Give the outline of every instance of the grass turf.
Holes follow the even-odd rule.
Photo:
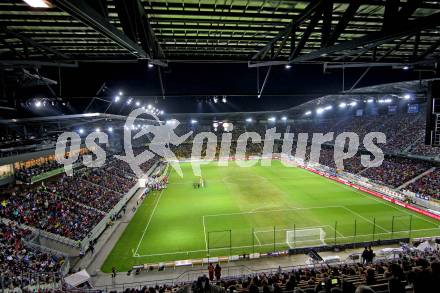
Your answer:
[[[266,252],[288,248],[286,241],[286,231],[295,229],[295,242],[289,244],[296,247],[320,244],[319,239],[301,237],[301,229],[317,227],[325,231],[325,244],[357,242],[404,237],[416,237],[440,235],[439,221],[420,215],[302,169],[285,167],[278,161],[273,161],[271,167],[255,166],[241,169],[232,162],[228,167],[219,167],[216,162],[201,167],[206,187],[198,189],[193,189],[193,183],[197,181],[189,163],[182,163],[183,178],[179,177],[175,172],[171,172],[167,189],[160,192],[153,192],[143,202],[103,265],[102,270],[109,273],[114,265],[119,271],[126,271],[134,265],[206,257],[209,251],[209,256],[221,256],[257,252]]]

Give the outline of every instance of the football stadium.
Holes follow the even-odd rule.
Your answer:
[[[0,262],[0,292],[147,293],[193,292],[198,293],[300,293],[304,292],[383,293],[412,293],[439,292],[440,264],[440,1],[400,0],[7,0],[0,2]]]

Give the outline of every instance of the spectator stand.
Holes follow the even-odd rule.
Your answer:
[[[145,181],[150,175],[154,173],[155,169],[159,166],[159,162],[156,162],[148,171],[143,178],[139,178],[135,185],[124,195],[121,199],[107,214],[79,244],[79,249],[83,251],[87,250],[91,241],[98,238],[104,231],[108,226],[108,225],[112,220],[112,218],[118,214],[138,190],[141,186],[141,180]]]
[[[251,268],[246,265],[228,265],[224,262],[220,262],[222,265],[222,276],[221,281],[212,281],[211,285],[223,286],[226,290],[229,284],[242,285],[245,280],[256,279],[270,279],[275,276],[282,277],[286,275],[287,279],[283,281],[281,285],[284,290],[281,292],[293,292],[285,289],[285,282],[292,276],[297,276],[296,288],[312,288],[320,283],[325,274],[330,275],[335,274],[341,281],[354,282],[358,285],[366,283],[366,270],[373,267],[376,281],[374,286],[387,288],[388,280],[385,275],[387,269],[390,265],[402,263],[407,257],[422,256],[427,257],[429,252],[432,260],[432,256],[439,258],[436,251],[435,244],[419,241],[415,246],[401,243],[401,247],[383,247],[375,252],[375,256],[372,264],[363,264],[362,253],[358,252],[341,255],[324,256],[322,261],[314,262],[307,259],[303,264],[272,267]],[[131,292],[148,288],[166,288],[166,291],[173,292],[183,289],[207,273],[206,267],[190,268],[181,273],[168,278],[154,279],[126,283],[98,284],[90,290],[86,290],[89,293],[98,291],[102,292]],[[248,288],[237,288],[238,292],[248,292]],[[310,279],[304,277],[307,276],[313,277]],[[158,269],[150,267],[150,270]]]
[[[26,253],[31,255],[26,256],[27,260],[25,258],[17,253],[16,258],[19,259],[23,257],[22,261],[24,265],[27,261],[28,263],[19,276],[14,276],[14,283],[25,290],[35,291],[41,289],[55,289],[60,287],[61,283],[62,277],[68,273],[70,269],[70,262],[68,256],[60,251],[55,250],[38,244],[36,240],[38,236],[29,228],[14,224],[14,225],[20,229],[26,230],[32,232],[27,236],[22,238],[21,242],[23,246],[20,250],[22,254],[26,248]],[[36,265],[35,254],[44,254],[62,261],[61,266],[55,271],[32,271],[32,268]],[[0,288],[2,292],[12,285],[6,281],[7,277],[3,273],[5,272],[0,272]],[[7,226],[15,222],[5,219],[0,219],[1,223]]]

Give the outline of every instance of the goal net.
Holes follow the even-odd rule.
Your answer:
[[[326,232],[321,228],[307,228],[305,229],[300,229],[290,230],[286,231],[286,242],[290,248],[311,246],[326,245],[325,240]]]

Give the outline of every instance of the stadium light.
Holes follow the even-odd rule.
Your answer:
[[[214,129],[215,127],[216,129],[219,125],[219,123],[215,122],[213,124]]]
[[[344,108],[348,105],[344,102],[343,102],[339,104],[339,108]]]
[[[281,119],[283,120],[281,121],[287,121],[287,117],[285,116],[284,115]]]
[[[410,94],[406,94],[402,97],[406,100],[407,100],[411,99],[411,95]]]
[[[126,105],[130,105],[132,101],[132,98],[128,99],[126,103],[128,104]]]
[[[164,113],[164,111],[162,109],[160,112],[160,115],[163,115]]]
[[[306,111],[305,114],[307,116],[311,115],[312,113],[312,111]]]
[[[402,69],[405,70],[409,70],[409,66],[405,65],[407,66],[403,66]]]
[[[138,108],[140,106],[140,102],[138,101],[137,100],[135,104]]]
[[[370,98],[370,99],[367,100],[367,103],[373,103],[374,101],[374,100]]]
[[[227,103],[227,98],[224,96],[222,99],[223,104],[224,103]]]
[[[350,103],[350,107],[351,106],[353,107],[357,105],[357,102],[354,101]]]
[[[117,102],[120,100],[120,96],[118,94],[116,97],[115,95],[114,102],[118,103]]]
[[[289,64],[286,64],[285,66],[285,70],[286,68],[287,70],[292,68],[293,67]]]
[[[326,110],[331,110],[333,108],[330,104],[329,106],[327,106],[323,109]]]
[[[276,120],[276,118],[275,117],[272,117],[268,118],[268,121],[273,122],[277,121]]]
[[[191,124],[196,124],[197,122],[197,120],[192,119],[191,122]]]
[[[252,122],[252,118],[246,118],[246,122]]]
[[[96,132],[100,132],[101,131],[99,127],[95,129]]]
[[[42,102],[39,100],[38,100],[34,103],[35,107],[40,108],[42,106]]]
[[[113,132],[113,127],[109,126],[111,127],[108,127],[108,131],[111,132]]]
[[[324,109],[322,108],[317,108],[316,111],[317,114],[322,114],[324,111]]]
[[[154,64],[150,63],[148,63],[148,68],[153,68],[154,66]]]
[[[83,134],[84,133],[84,129],[82,128],[81,128],[78,130],[79,134]]]
[[[152,108],[152,105],[150,104],[148,104],[147,108],[150,109]]]
[[[51,8],[52,6],[50,2],[46,0],[24,0],[24,2],[28,4],[30,6],[34,8]]]
[[[213,102],[216,103],[218,102],[218,98],[216,97],[217,96],[213,97]]]
[[[120,95],[118,96],[120,96],[124,95],[123,94],[122,90],[121,92],[120,90],[118,94]]]

